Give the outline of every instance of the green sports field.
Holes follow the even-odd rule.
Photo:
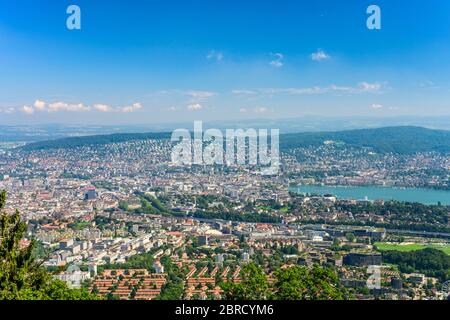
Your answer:
[[[431,244],[404,244],[406,245],[401,244],[381,242],[374,243],[378,250],[382,251],[393,250],[406,252],[428,248],[432,248],[440,250],[444,252],[449,255],[450,255],[450,246],[449,244],[445,245]]]

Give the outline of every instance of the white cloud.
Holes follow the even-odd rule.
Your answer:
[[[121,109],[122,112],[126,113],[130,113],[138,110],[143,108],[144,107],[140,104],[142,103],[135,103],[130,106],[126,106],[122,108]]]
[[[204,99],[212,97],[216,95],[216,93],[215,92],[203,91],[188,91],[190,92],[185,93],[193,98],[198,99]]]
[[[439,89],[440,87],[439,85],[434,83],[434,82],[430,80],[427,80],[420,82],[415,86],[419,86],[417,87],[424,89]]]
[[[233,90],[232,93],[236,94],[246,92],[251,92],[254,94],[264,94],[272,96],[277,94],[296,95],[306,95],[329,94],[335,93],[338,94],[352,94],[375,93],[380,93],[385,85],[381,83],[374,83],[362,82],[354,86],[340,86],[333,84],[323,87],[319,86],[298,88],[265,88],[255,89],[251,91],[249,90]]]
[[[76,104],[72,104],[64,102],[56,102],[48,105],[47,111],[50,112],[66,111],[73,112],[84,112],[89,111],[92,109],[90,107],[85,105],[81,103]]]
[[[224,57],[223,53],[218,51],[212,50],[210,51],[209,51],[206,57],[209,60],[217,60],[215,61],[220,62],[222,61]]]
[[[284,55],[280,53],[274,53],[276,54],[272,54],[272,55],[275,59],[270,62],[270,66],[271,65],[275,67],[279,67],[278,68],[283,66],[284,65],[283,61],[284,57]]]
[[[372,104],[371,107],[373,109],[378,110],[383,108],[383,105],[379,104]]]
[[[177,111],[177,108],[174,106],[170,107],[169,106],[168,111],[174,112]]]
[[[1,109],[0,107],[0,113],[11,114],[15,112],[17,110],[13,107],[7,107],[9,108],[5,108]]]
[[[34,106],[37,110],[41,111],[45,109],[46,105],[47,104],[43,101],[38,99],[34,102]]]
[[[353,93],[357,91],[358,89],[357,87],[345,86],[340,86],[333,84],[329,87],[330,90],[336,92]]]
[[[131,105],[122,107],[113,107],[109,105],[101,103],[97,103],[91,106],[80,103],[69,103],[61,101],[50,103],[48,104],[44,101],[37,99],[34,103],[32,107],[26,105],[26,108],[23,107],[19,110],[28,114],[34,113],[35,111],[52,113],[65,111],[66,112],[86,112],[90,111],[109,112],[118,112],[129,113],[144,108],[140,103],[135,103]],[[13,109],[11,112],[15,111]]]
[[[245,107],[241,108],[239,110],[240,113],[251,113],[256,114],[261,113],[265,113],[269,111],[266,107],[255,107],[250,109]]]
[[[113,107],[112,109],[109,105],[103,104],[94,104],[93,108],[98,111],[103,112],[109,112],[113,111]]]
[[[359,88],[363,91],[368,91],[373,92],[378,91],[382,88],[382,84],[378,83],[372,83],[362,82],[360,83],[359,84]]]
[[[253,90],[232,90],[231,93],[235,95],[253,95],[257,94],[257,92]]]
[[[376,93],[380,92],[384,85],[380,83],[377,82],[373,83],[364,82],[360,82],[356,87],[350,87],[331,85],[330,88],[331,90],[337,92],[350,93]]]
[[[201,104],[197,103],[193,104],[191,104],[187,106],[187,109],[190,111],[194,111],[203,109],[203,106]]]
[[[24,106],[20,108],[20,111],[24,113],[29,115],[34,113],[34,108],[29,106],[24,105]]]
[[[296,88],[271,88],[263,89],[263,92],[271,95],[278,94],[285,94],[300,95],[304,95],[319,94],[327,92],[327,88],[318,87],[316,86],[317,87]]]
[[[269,110],[267,108],[263,107],[258,107],[254,109],[254,112],[257,113],[265,113]]]
[[[311,54],[311,59],[314,61],[321,61],[329,59],[330,57],[326,52],[321,49],[318,49],[316,52]]]

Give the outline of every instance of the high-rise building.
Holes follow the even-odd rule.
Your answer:
[[[198,244],[201,246],[208,245],[208,236],[206,235],[202,235],[198,237]]]
[[[249,261],[250,259],[250,254],[248,252],[244,252],[242,255],[243,262],[244,261]]]
[[[348,253],[350,254],[346,254],[343,258],[343,264],[345,265],[362,266],[377,265],[381,265],[382,263],[382,258],[381,254],[373,253],[374,254],[366,253]]]
[[[160,261],[155,261],[152,266],[156,273],[164,273],[164,267],[161,263]]]
[[[222,263],[224,261],[224,257],[223,254],[217,254],[215,257],[216,264],[217,263]]]
[[[84,200],[89,201],[89,200],[93,200],[97,199],[98,195],[96,190],[94,189],[96,188],[93,188],[86,190],[84,198]]]

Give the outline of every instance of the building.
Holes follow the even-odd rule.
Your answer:
[[[223,254],[217,254],[215,257],[215,262],[218,263],[223,263],[224,259],[224,258]]]
[[[87,201],[92,200],[96,200],[98,198],[98,194],[95,188],[91,188],[87,190],[86,191],[84,196],[84,200]]]
[[[157,261],[155,261],[152,266],[155,271],[155,273],[161,274],[164,273],[164,267],[159,260]]]
[[[399,278],[392,278],[391,281],[391,285],[394,289],[401,290],[403,286],[402,284],[402,280]]]
[[[59,247],[60,249],[64,250],[69,248],[74,245],[74,240],[72,239],[66,239],[61,241],[60,240]]]
[[[78,267],[74,266],[70,266],[66,271],[66,272],[56,275],[54,277],[62,281],[66,282],[69,288],[80,288],[83,282],[89,279],[90,279],[90,272],[85,272],[81,271]]]
[[[425,284],[426,282],[426,277],[424,274],[416,273],[412,273],[410,274],[406,274],[405,276],[410,282],[415,283],[421,285]]]
[[[95,264],[90,264],[88,267],[88,271],[91,276],[93,277],[97,276],[98,272],[97,269],[97,265]]]
[[[202,235],[198,237],[198,243],[201,247],[202,246],[208,245],[208,236],[206,235]]]
[[[360,266],[381,265],[382,263],[382,256],[381,254],[373,253],[350,253],[343,256],[343,265]]]

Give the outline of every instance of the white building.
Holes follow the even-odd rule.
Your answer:
[[[152,267],[154,268],[156,273],[164,273],[164,266],[159,262],[161,261],[156,261],[154,262]]]

